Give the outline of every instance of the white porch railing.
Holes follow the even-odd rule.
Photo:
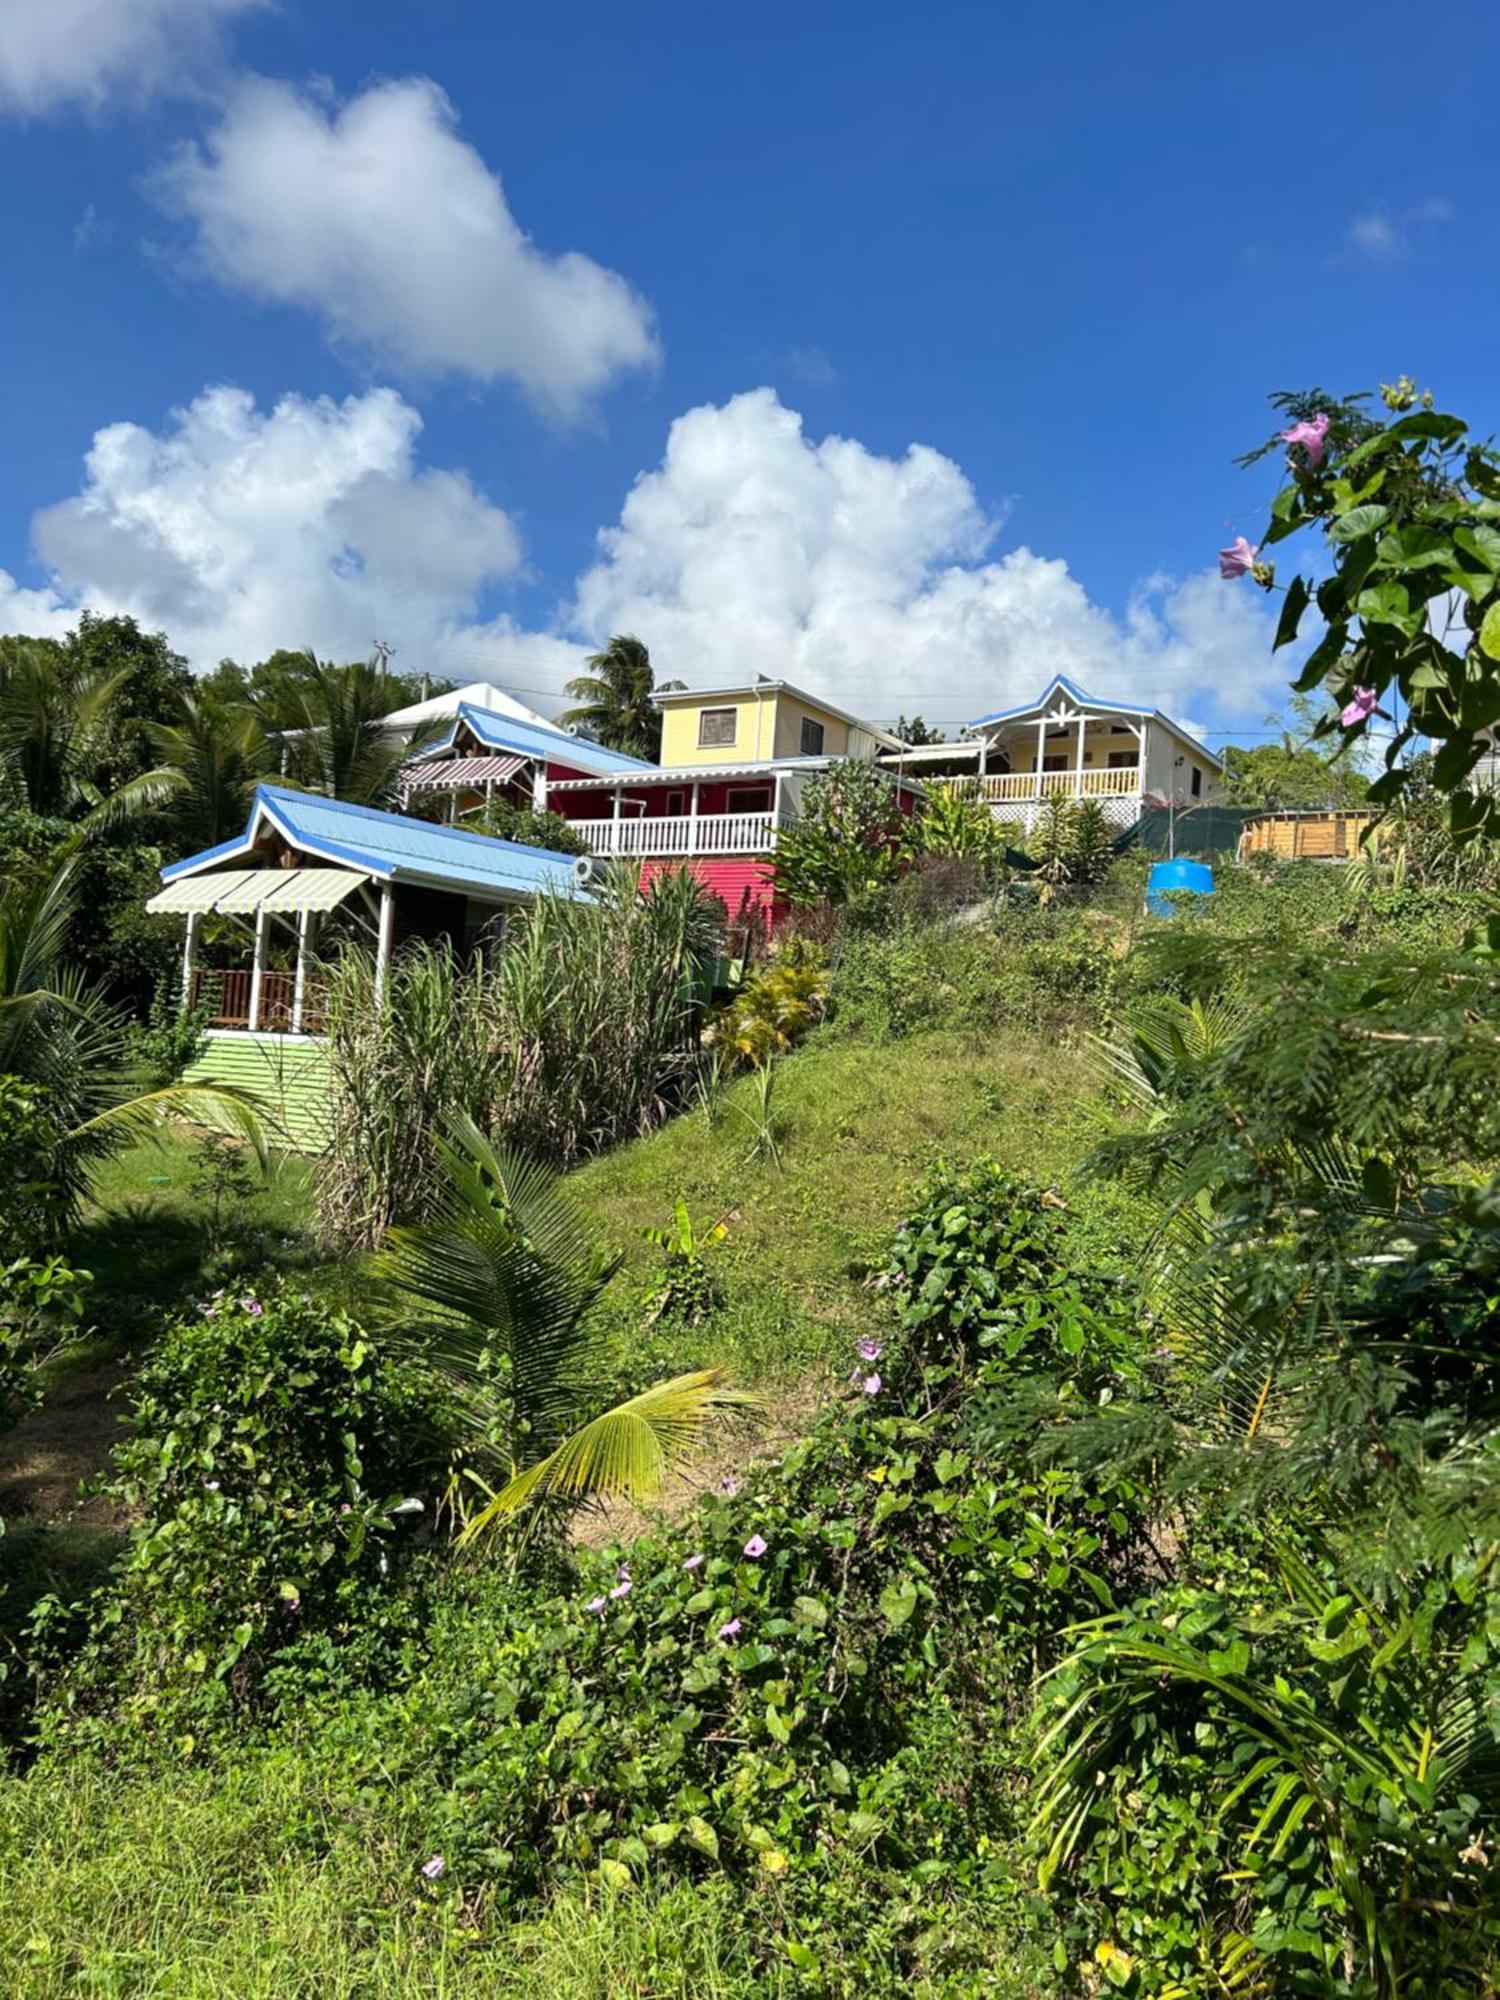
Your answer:
[[[643,858],[763,854],[771,851],[775,844],[776,814],[768,812],[641,818],[574,820],[571,824],[596,855]]]
[[[1025,803],[1054,796],[1073,798],[1116,798],[1133,796],[1142,790],[1142,774],[1138,767],[1091,769],[1035,773],[1013,773],[926,779],[929,788],[945,790],[964,797],[981,799],[991,804]]]

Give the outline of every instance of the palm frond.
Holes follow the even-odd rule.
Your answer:
[[[502,1488],[467,1525],[461,1539],[467,1543],[533,1501],[546,1496],[569,1499],[625,1500],[638,1503],[659,1497],[672,1473],[680,1470],[717,1418],[758,1407],[755,1397],[726,1385],[724,1370],[715,1368],[684,1374],[654,1386],[598,1415]]]

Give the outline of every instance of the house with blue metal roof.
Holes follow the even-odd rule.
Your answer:
[[[947,789],[986,802],[995,816],[1015,823],[1019,832],[1029,832],[1054,799],[1096,801],[1113,826],[1133,827],[1148,806],[1169,806],[1181,811],[1222,798],[1223,760],[1192,731],[1157,709],[1091,694],[1060,673],[1035,698],[975,718],[957,741],[903,749],[881,760],[921,780],[930,789]]]
[[[403,766],[398,787],[403,804],[418,798],[445,800],[454,819],[479,808],[496,795],[544,811],[550,781],[625,778],[656,769],[653,765],[551,725],[521,719],[468,703],[460,703],[449,727],[439,737],[424,744]]]
[[[404,941],[446,941],[466,951],[510,909],[544,894],[586,895],[574,857],[270,784],[257,787],[243,834],[162,869],[162,887],[147,903],[148,912],[179,914],[185,923],[181,989],[184,1007],[206,1008],[208,1051],[190,1073],[192,1079],[241,1084],[267,1100],[291,1137],[305,1143],[319,1144],[327,1062],[319,988],[320,926],[346,943],[363,941],[372,952],[376,998],[385,984],[393,954]],[[212,939],[211,962],[199,963],[204,938]]]

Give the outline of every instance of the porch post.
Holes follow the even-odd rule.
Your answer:
[[[700,808],[700,780],[694,779],[691,786],[688,835],[688,855],[696,855],[698,851],[698,840],[699,830],[698,823]]]
[[[187,915],[181,969],[181,1009],[185,1012],[191,1004],[194,966],[198,926],[201,920],[201,913],[191,910]]]
[[[377,1006],[383,999],[394,934],[394,899],[392,886],[388,883],[382,886],[375,966],[374,993]]]
[[[772,826],[772,844],[774,845],[782,820],[784,771],[779,770],[775,773],[773,799]]]
[[[1083,794],[1083,779],[1085,763],[1085,751],[1086,719],[1081,712],[1078,719],[1075,782],[1075,796],[1081,798]]]
[[[293,1034],[301,1033],[305,998],[306,963],[310,948],[313,914],[312,909],[304,908],[298,912],[297,943],[291,1028]]]
[[[1042,777],[1045,759],[1046,721],[1044,716],[1039,719],[1036,758],[1036,777],[1035,794],[1039,799],[1042,794]]]
[[[261,1003],[266,951],[270,921],[270,912],[261,904],[256,908],[250,992],[248,1008],[248,1027],[251,1032],[257,1031],[260,1024]]]
[[[545,763],[539,760],[535,765],[532,776],[532,800],[533,810],[539,813],[546,811],[548,806],[548,784]]]
[[[979,743],[979,752],[977,772],[980,781],[979,788],[981,796],[983,795],[983,781],[987,774],[987,760],[990,743],[989,736],[981,735]]]

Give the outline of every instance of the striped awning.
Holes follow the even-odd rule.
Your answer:
[[[448,759],[432,759],[412,765],[401,774],[403,791],[476,789],[508,783],[530,760],[521,755]]]
[[[270,913],[332,910],[369,878],[352,870],[322,867],[292,870],[229,870],[185,878],[167,885],[146,903],[148,913],[247,914],[264,910]]]

